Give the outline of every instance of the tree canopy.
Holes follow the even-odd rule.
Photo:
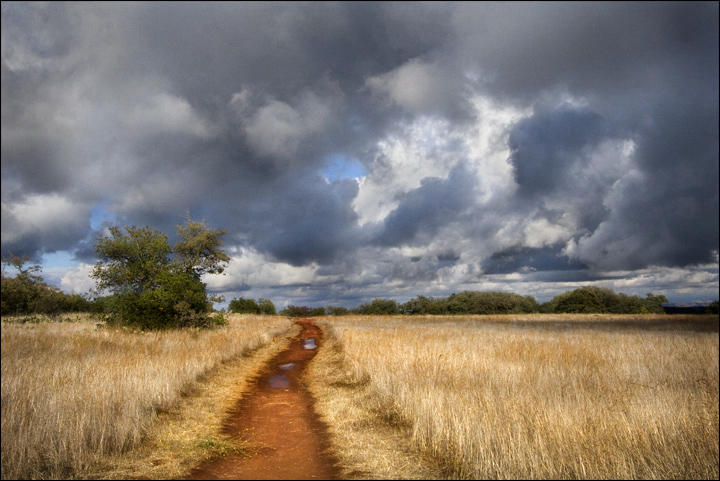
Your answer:
[[[1,300],[1,315],[45,314],[52,315],[67,312],[91,311],[94,307],[93,303],[79,294],[74,293],[66,294],[59,289],[46,283],[40,274],[41,270],[40,265],[25,265],[31,260],[26,256],[20,257],[10,254],[2,259]],[[17,271],[14,277],[7,276],[5,270],[8,265]]]
[[[208,300],[205,284],[200,280],[203,273],[222,273],[231,258],[221,249],[223,244],[220,238],[226,231],[207,228],[203,222],[192,221],[188,216],[186,224],[176,226],[179,239],[171,248],[167,235],[148,226],[141,228],[135,226],[111,227],[109,236],[100,236],[95,249],[100,258],[90,275],[97,281],[99,290],[106,290],[112,293],[108,306],[114,321],[146,329],[155,329],[173,327],[208,327],[224,322],[222,315],[211,317],[212,303]]]

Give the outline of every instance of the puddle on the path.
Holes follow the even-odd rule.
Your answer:
[[[269,380],[269,384],[271,388],[278,389],[282,389],[290,387],[290,380],[283,374],[273,375]]]
[[[282,370],[290,370],[294,368],[296,364],[297,363],[286,363],[288,364],[283,364],[278,367]]]
[[[304,339],[304,349],[316,349],[315,339],[314,338]]]

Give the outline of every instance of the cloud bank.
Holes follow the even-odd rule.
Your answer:
[[[440,296],[464,290],[506,290],[545,299],[581,284],[595,283],[642,296],[651,291],[680,299],[718,297],[718,129],[718,6],[716,2],[638,3],[298,2],[141,4],[7,2],[2,7],[2,253],[27,254],[38,262],[59,251],[73,257],[75,265],[50,277],[65,289],[84,289],[81,272],[94,262],[94,242],[108,225],[147,225],[171,233],[188,213],[213,227],[227,229],[226,245],[234,257],[226,276],[206,278],[210,288],[227,296],[268,297],[279,303],[353,306],[376,297],[409,298],[420,294]]]

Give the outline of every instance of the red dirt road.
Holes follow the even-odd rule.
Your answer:
[[[268,369],[257,378],[253,392],[239,401],[224,429],[225,433],[251,443],[251,452],[232,455],[208,461],[193,471],[187,479],[340,479],[335,460],[328,453],[329,444],[325,427],[314,412],[312,397],[300,380],[304,367],[315,355],[322,342],[322,331],[308,319],[297,321],[303,331],[292,340],[288,349],[278,354],[270,363]]]

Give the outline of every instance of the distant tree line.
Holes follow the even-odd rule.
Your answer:
[[[257,314],[274,315],[276,314],[276,310],[275,306],[271,300],[264,298],[260,298],[257,300],[250,298],[246,299],[241,297],[242,298],[231,300],[228,307],[228,311],[232,313],[242,313]]]
[[[645,299],[635,296],[631,296],[621,293],[615,293],[612,289],[594,286],[586,286],[581,288],[566,292],[554,297],[551,301],[540,306],[540,312],[549,313],[600,313],[625,314],[664,313],[663,304],[669,301],[664,295],[656,296],[650,292]]]
[[[646,298],[618,293],[609,288],[590,286],[586,286],[557,295],[551,301],[540,304],[533,296],[523,296],[513,293],[490,291],[467,291],[440,298],[418,296],[405,303],[401,304],[392,299],[378,298],[353,309],[332,306],[311,308],[291,305],[281,310],[280,314],[290,317],[310,317],[327,315],[331,316],[352,314],[371,315],[455,315],[470,314],[479,315],[502,314],[557,313],[588,313],[641,314],[646,313],[665,314],[661,304],[669,302],[665,296],[648,293]],[[717,311],[717,301],[713,307]],[[708,312],[712,312],[712,305]]]
[[[39,314],[53,315],[71,312],[90,312],[99,310],[98,306],[92,301],[76,293],[67,294],[55,287],[48,285],[40,274],[41,270],[39,265],[26,266],[30,259],[26,256],[20,257],[11,254],[2,259],[2,275],[0,283],[1,296],[0,309],[2,315],[16,315]],[[5,270],[9,265],[17,270],[15,277],[7,276]]]
[[[94,276],[102,281],[100,286],[113,287],[114,295],[92,298],[74,293],[68,294],[44,282],[38,265],[26,266],[30,258],[10,255],[2,260],[2,315],[46,314],[51,315],[70,312],[104,312],[122,316],[123,322],[150,328],[210,325],[207,315],[212,309],[212,300],[221,301],[206,295],[204,284],[200,282],[200,274],[206,271],[220,271],[227,257],[219,248],[218,238],[225,231],[215,231],[189,219],[187,226],[178,226],[183,241],[170,250],[165,234],[149,229],[126,228],[127,234],[122,234],[116,227],[111,238],[101,238],[97,251],[104,259],[95,269]],[[299,317],[338,316],[353,314],[370,315],[427,315],[563,313],[664,314],[662,304],[669,302],[665,296],[648,293],[645,298],[618,293],[607,287],[585,286],[555,296],[551,301],[539,304],[534,297],[495,291],[466,291],[439,298],[418,296],[402,304],[392,299],[378,298],[353,309],[338,306],[314,307],[289,305],[278,312],[270,299],[237,298],[229,301],[228,312]],[[161,251],[156,262],[148,262],[147,255],[154,246]],[[708,314],[718,314],[718,300],[705,309]],[[17,272],[14,277],[7,276],[4,269],[13,266]],[[168,256],[173,250],[179,260],[169,260]]]

